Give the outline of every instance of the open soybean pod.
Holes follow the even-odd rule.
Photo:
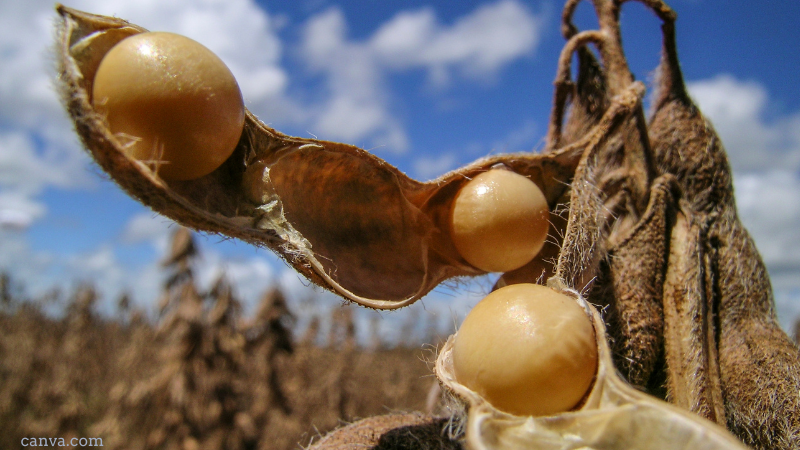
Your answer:
[[[474,333],[463,328],[448,339],[438,354],[434,370],[449,399],[450,418],[444,419],[398,414],[368,418],[332,432],[309,450],[334,450],[364,448],[426,448],[483,450],[568,449],[606,450],[626,449],[657,450],[665,449],[700,450],[746,449],[744,445],[722,427],[687,410],[658,399],[632,387],[616,370],[608,343],[605,324],[597,310],[576,291],[565,287],[559,278],[551,278],[547,287],[527,288],[532,306],[545,301],[542,296],[558,297],[576,309],[590,331],[574,330],[575,320],[568,320],[571,329],[582,336],[551,336],[550,331],[564,332],[563,323],[540,327],[535,333],[523,336],[523,340],[535,339],[547,341],[559,339],[570,343],[540,343],[567,350],[569,356],[579,356],[587,339],[596,347],[596,363],[590,385],[576,405],[563,411],[551,411],[541,414],[513,413],[491,401],[474,386],[459,378],[457,348],[461,332]],[[509,364],[483,369],[481,376],[490,373],[505,380],[489,380],[495,388],[506,389],[509,384],[521,391],[536,392],[543,387],[533,385],[521,388],[517,385],[526,379],[513,376],[521,364],[509,363],[515,354],[526,353],[517,349],[521,342],[514,346],[493,349],[506,356],[487,355],[494,363],[506,358]],[[495,344],[495,338],[505,339],[530,325],[520,316],[537,323],[538,319],[522,314],[517,310],[499,313],[513,319],[501,329],[492,328],[485,311],[477,318],[484,340]],[[571,365],[553,359],[545,347],[538,347],[547,354],[543,361],[533,363],[567,367]],[[526,394],[522,392],[518,397],[508,396],[504,400],[528,408],[532,405],[519,403]],[[537,396],[527,402],[546,402],[552,393]],[[490,293],[517,297],[520,293],[502,294],[506,288]],[[491,350],[489,346],[474,352]]]
[[[509,414],[497,408],[476,392],[458,381],[455,375],[453,356],[455,336],[450,337],[440,352],[435,365],[435,372],[445,389],[454,396],[462,406],[468,409],[468,415],[462,418],[466,445],[470,450],[575,449],[683,449],[706,450],[741,449],[747,448],[723,428],[686,410],[678,408],[635,389],[622,379],[614,367],[607,341],[604,322],[595,308],[585,301],[576,291],[566,288],[555,278],[548,283],[551,288],[575,301],[585,312],[593,327],[598,351],[598,367],[592,386],[578,406],[569,411],[540,417]]]
[[[460,188],[473,177],[498,165],[525,177],[541,188],[551,212],[564,197],[582,153],[581,142],[547,154],[525,153],[488,157],[426,183],[415,181],[374,155],[351,145],[287,136],[262,123],[247,110],[243,133],[231,157],[210,174],[191,180],[166,180],[158,177],[153,168],[125,154],[123,138],[112,133],[102,113],[94,108],[90,98],[94,74],[105,53],[123,38],[147,30],[122,20],[89,14],[58,6],[61,17],[58,52],[63,100],[84,143],[98,164],[128,193],[161,214],[193,229],[226,235],[272,249],[313,282],[365,306],[384,309],[398,308],[413,302],[450,277],[485,273],[467,262],[458,252],[450,233],[451,207]]]

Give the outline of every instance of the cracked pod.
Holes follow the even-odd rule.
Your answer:
[[[131,158],[123,151],[126,137],[112,134],[102,114],[93,108],[90,98],[94,74],[105,53],[124,38],[147,30],[123,20],[89,14],[58,6],[61,19],[58,47],[61,93],[78,133],[95,161],[128,193],[161,214],[196,230],[222,234],[272,249],[313,282],[368,307],[387,309],[400,307],[417,300],[447,278],[485,273],[467,262],[458,252],[450,235],[450,207],[461,186],[471,178],[498,165],[530,179],[541,189],[552,212],[565,197],[585,141],[545,154],[522,153],[485,158],[426,183],[415,181],[384,161],[359,148],[345,144],[287,136],[263,124],[251,112],[246,112],[244,131],[232,156],[211,174],[189,181],[168,181],[157,176],[153,167]],[[550,233],[558,237],[558,228]]]
[[[615,370],[606,338],[605,326],[598,312],[574,290],[564,288],[561,280],[552,277],[549,282],[550,287],[572,298],[584,309],[594,328],[598,352],[598,367],[593,384],[578,407],[570,411],[541,417],[517,416],[500,411],[477,393],[456,381],[453,365],[453,346],[455,335],[450,337],[436,359],[435,372],[447,392],[453,395],[458,403],[466,409],[467,417],[461,417],[466,447],[472,450],[573,449],[625,449],[654,450],[658,449],[699,450],[746,449],[743,445],[724,429],[694,414],[659,400],[630,386]]]

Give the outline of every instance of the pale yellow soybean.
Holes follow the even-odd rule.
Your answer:
[[[455,198],[451,212],[451,236],[458,252],[467,262],[479,269],[489,272],[504,272],[516,269],[528,263],[538,254],[545,242],[549,227],[549,211],[546,199],[540,188],[528,178],[508,170],[493,169],[476,176],[462,187]]]
[[[499,410],[518,415],[548,415],[570,410],[582,400],[591,386],[597,370],[598,354],[594,328],[586,311],[572,298],[547,287],[534,284],[517,284],[504,287],[491,293],[475,306],[456,333],[453,350],[453,365],[456,380],[479,394]]]
[[[150,165],[160,177],[169,180],[187,180],[201,177],[217,169],[234,151],[242,132],[245,116],[242,96],[233,74],[215,54],[197,42],[177,34],[162,32],[149,32],[134,35],[123,40],[112,48],[102,59],[94,79],[92,101],[96,110],[105,116],[110,129],[131,156]]]

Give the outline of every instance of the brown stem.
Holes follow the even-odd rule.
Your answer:
[[[619,0],[620,4],[630,1],[637,1],[650,9],[662,22],[662,33],[663,37],[660,76],[660,87],[654,107],[656,109],[670,99],[689,101],[678,59],[675,32],[675,22],[678,16],[672,9],[661,0]]]
[[[562,23],[561,28],[562,34],[566,40],[575,35],[579,32],[578,28],[572,23],[572,18],[577,7],[581,0],[567,0],[567,1],[562,11]]]
[[[615,97],[600,121],[584,139],[585,144],[584,152],[573,179],[570,203],[570,213],[563,245],[557,264],[555,276],[563,280],[572,288],[582,290],[595,275],[599,253],[596,249],[601,237],[602,229],[599,192],[595,178],[596,157],[603,144],[625,120],[641,108],[641,99],[644,93],[644,86],[639,82],[631,84],[622,94]]]
[[[606,35],[606,44],[600,50],[605,69],[609,94],[613,96],[622,93],[634,80],[627,64],[623,49],[619,22],[620,2],[608,0],[592,0],[598,17],[600,31]]]
[[[554,83],[555,87],[553,104],[546,142],[549,151],[558,147],[562,136],[562,131],[564,115],[566,111],[567,101],[574,88],[574,84],[571,78],[571,63],[573,54],[579,49],[591,42],[595,43],[599,47],[603,46],[605,37],[600,31],[593,30],[579,33],[571,37],[565,45],[560,55],[557,73]]]

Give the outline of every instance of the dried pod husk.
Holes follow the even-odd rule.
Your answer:
[[[633,83],[621,94],[612,98],[605,115],[589,133],[597,137],[587,148],[576,172],[571,192],[569,219],[553,273],[581,291],[591,281],[590,301],[603,307],[609,322],[613,355],[618,369],[629,382],[663,397],[663,373],[656,371],[663,356],[663,333],[662,290],[667,262],[666,256],[679,190],[673,176],[668,173],[654,180],[649,190],[647,208],[637,213],[638,207],[617,211],[609,217],[610,206],[620,199],[632,200],[631,189],[622,189],[611,195],[599,179],[606,179],[617,171],[609,168],[606,157],[609,151],[616,152],[626,136],[631,136],[631,123],[641,111],[641,100],[645,90],[640,83]],[[520,277],[513,280],[507,273],[503,278],[517,282],[534,281]],[[629,172],[623,172],[622,178],[637,176]]]
[[[465,446],[472,450],[563,449],[567,448],[596,449],[707,449],[745,449],[743,445],[724,429],[692,413],[678,408],[635,389],[622,379],[615,369],[607,342],[605,326],[597,310],[582,298],[578,292],[564,288],[561,280],[553,278],[548,281],[549,286],[574,299],[586,312],[594,327],[599,356],[597,373],[593,385],[577,408],[567,412],[542,417],[516,416],[500,411],[478,394],[455,380],[452,357],[454,336],[450,337],[441,350],[436,360],[435,373],[446,391],[465,409],[466,417],[462,417]]]
[[[711,124],[689,97],[679,66],[675,41],[674,15],[662,14],[663,48],[656,97],[649,132],[658,171],[674,174],[683,193],[679,218],[672,239],[669,268],[664,294],[664,310],[669,326],[665,328],[665,346],[669,377],[667,381],[672,401],[727,426],[746,443],[756,448],[787,449],[800,447],[800,352],[778,323],[767,271],[753,241],[738,218],[735,205],[731,170],[722,143]],[[655,11],[667,9],[661,2],[653,2]]]
[[[528,267],[503,275],[498,286],[522,282],[540,282],[552,275],[557,275],[581,291],[591,281],[590,300],[604,307],[610,326],[611,342],[617,367],[628,381],[664,398],[662,374],[656,370],[662,358],[663,317],[661,299],[668,244],[678,190],[674,179],[669,173],[653,181],[645,197],[635,195],[635,185],[651,183],[646,154],[650,151],[646,136],[637,125],[642,116],[641,101],[645,88],[639,83],[632,83],[617,96],[606,99],[606,74],[589,51],[579,45],[608,37],[593,31],[578,33],[570,23],[572,2],[568,4],[563,15],[569,40],[562,54],[554,101],[559,102],[560,80],[568,80],[570,56],[578,48],[579,71],[577,87],[569,99],[572,103],[564,134],[551,133],[553,140],[572,139],[568,130],[578,130],[596,138],[585,149],[584,156],[576,171],[569,202],[569,223],[563,229],[563,241],[544,250],[557,262],[549,273],[533,271]],[[557,130],[561,120],[557,116],[551,124],[551,131]],[[636,198],[648,200],[647,206],[642,210]],[[595,118],[599,107],[605,112],[601,118]],[[633,166],[644,170],[628,170]]]
[[[588,142],[583,146],[584,152],[576,169],[570,192],[569,215],[555,269],[554,275],[569,285],[582,290],[596,277],[600,262],[607,254],[606,241],[613,222],[608,214],[606,202],[610,197],[600,181],[609,171],[606,158],[610,149],[615,152],[621,139],[629,133],[631,120],[641,109],[641,101],[645,91],[644,84],[635,81],[619,94],[613,97],[604,115],[583,139]],[[617,229],[628,231],[629,227]]]
[[[567,191],[582,151],[581,142],[546,154],[522,153],[485,158],[427,183],[415,181],[374,155],[351,145],[287,136],[265,125],[248,111],[242,136],[232,156],[219,169],[199,179],[186,181],[164,181],[146,164],[134,160],[123,152],[124,142],[110,132],[102,116],[92,108],[90,97],[92,77],[101,58],[118,40],[144,29],[123,20],[93,15],[57,6],[62,20],[58,35],[59,81],[63,100],[80,136],[93,158],[124,190],[157,212],[191,228],[226,235],[272,249],[313,282],[366,306],[385,309],[401,307],[415,301],[449,277],[482,274],[459,255],[449,234],[449,209],[461,185],[473,176],[499,164],[534,181],[542,190],[552,211]]]
[[[633,229],[608,249],[608,256],[601,261],[595,286],[589,295],[589,300],[603,310],[610,337],[610,344],[615,365],[626,380],[635,386],[663,399],[667,396],[664,389],[663,358],[664,315],[662,299],[670,242],[677,213],[677,204],[681,194],[673,175],[665,174],[655,180],[650,196],[650,204],[641,219]]]
[[[459,450],[463,448],[458,441],[449,437],[444,431],[448,423],[448,419],[415,414],[394,413],[381,416],[370,417],[342,427],[329,433],[319,441],[310,446],[307,450],[357,450],[370,449],[379,450],[416,449]]]

